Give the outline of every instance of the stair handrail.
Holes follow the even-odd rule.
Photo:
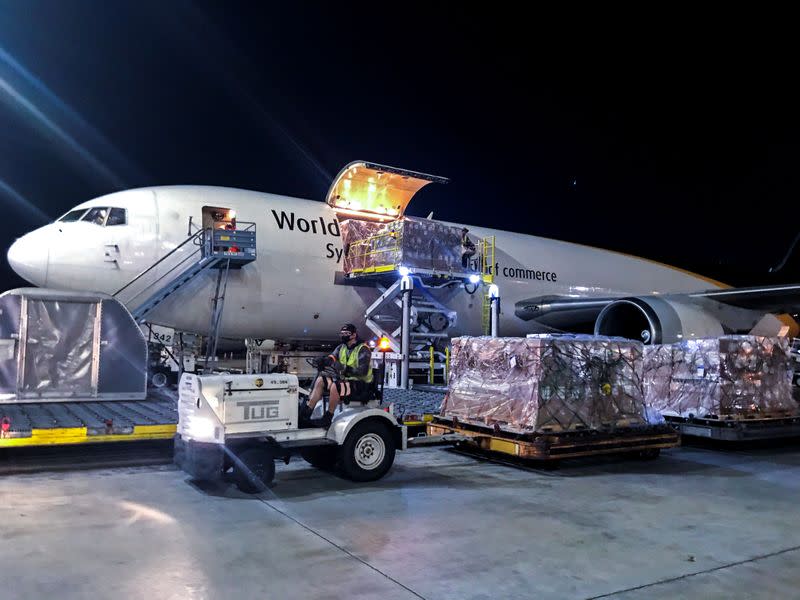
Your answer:
[[[114,297],[121,293],[156,267],[179,250],[188,243],[203,237],[206,231],[202,229],[189,237],[169,252],[141,272],[134,278],[113,294]],[[202,241],[198,245],[202,247],[203,245]],[[186,261],[184,259],[179,265]],[[175,269],[170,269],[170,272]]]
[[[201,260],[191,264],[200,264],[203,260],[203,255],[200,249],[197,249],[188,254],[178,263],[154,280],[149,286],[153,286],[167,277],[176,272],[182,273],[184,271],[178,271],[184,264],[190,261],[200,252]],[[151,291],[149,287],[144,287],[144,288],[131,296],[125,303],[126,305],[131,303],[144,294]],[[188,267],[184,270],[188,270],[191,267]]]

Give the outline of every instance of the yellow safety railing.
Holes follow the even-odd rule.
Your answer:
[[[491,298],[489,293],[490,285],[493,283],[495,274],[495,236],[491,236],[482,239],[481,266],[483,284],[484,284],[482,303],[482,329],[484,335],[489,335],[491,328]]]
[[[488,291],[488,287],[485,287],[483,292],[482,305],[482,327],[483,335],[489,335],[491,332],[491,299]]]
[[[358,274],[364,274],[391,271],[395,269],[399,249],[397,232],[391,231],[371,236],[352,242],[349,247],[346,259],[352,267],[349,273]]]
[[[390,230],[352,241],[347,249],[345,270],[351,274],[363,274],[380,273],[394,270],[398,267],[401,253],[400,239],[402,235],[401,230]],[[495,250],[495,236],[490,236],[479,240],[481,250],[479,264],[481,279],[484,284],[491,284],[494,280]]]
[[[484,284],[492,284],[494,279],[495,253],[495,236],[490,236],[482,239],[481,242],[481,272]]]

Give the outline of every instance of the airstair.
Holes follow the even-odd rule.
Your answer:
[[[215,286],[213,294],[206,356],[207,360],[216,355],[219,330],[230,271],[240,268],[256,260],[256,223],[244,222],[219,222],[219,228],[211,227],[198,228],[193,234],[191,220],[188,237],[177,246],[135,277],[112,295],[127,307],[137,323],[143,323],[149,314],[166,299],[206,271],[216,270]]]

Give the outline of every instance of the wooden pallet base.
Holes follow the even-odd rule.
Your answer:
[[[467,443],[485,451],[501,453],[524,459],[547,461],[607,454],[651,452],[680,445],[680,437],[677,431],[669,426],[662,425],[619,429],[612,432],[586,431],[568,431],[553,433],[545,433],[515,434],[481,428],[476,426],[451,421],[441,418],[437,418],[428,425],[428,435],[461,434],[470,438]]]

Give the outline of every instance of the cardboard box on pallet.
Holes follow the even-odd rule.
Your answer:
[[[343,268],[347,274],[383,266],[403,265],[412,268],[444,272],[460,273],[465,271],[462,265],[461,229],[457,227],[446,225],[440,222],[424,219],[405,217],[399,220],[386,223],[381,223],[352,219],[341,221],[341,230],[345,252]]]
[[[548,431],[569,431],[582,429],[611,430],[619,427],[647,424],[647,415],[641,382],[642,366],[642,343],[628,340],[590,336],[534,336],[526,338],[463,337],[454,339],[449,390],[442,407],[442,416],[517,433]]]
[[[792,365],[787,338],[731,335],[718,338],[691,340],[669,345],[645,346],[644,375],[645,398],[649,405],[669,416],[706,418],[742,416],[751,418],[797,412],[797,405],[792,396]]]

